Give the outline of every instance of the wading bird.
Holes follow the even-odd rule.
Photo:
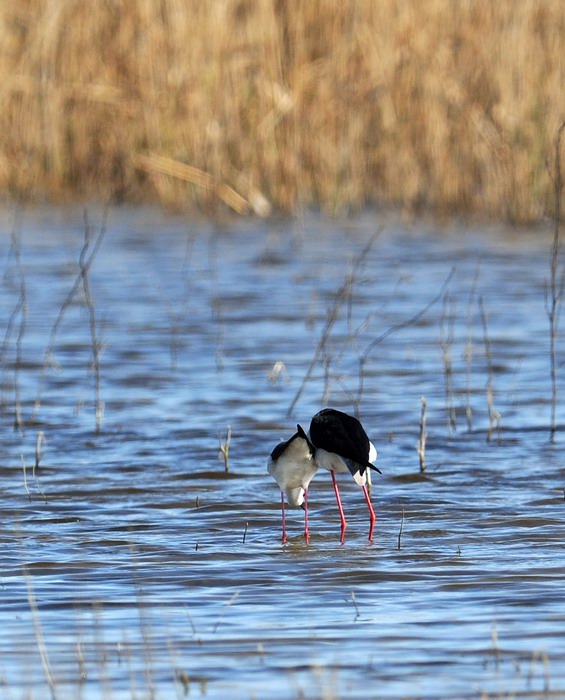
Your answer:
[[[354,417],[332,408],[324,408],[312,418],[308,437],[315,449],[315,460],[318,467],[322,467],[330,471],[341,520],[341,540],[343,544],[347,525],[341,501],[335,474],[349,471],[356,483],[362,487],[370,515],[369,541],[372,541],[374,527],[376,518],[367,488],[367,468],[382,473],[373,463],[377,457],[377,451],[369,439],[360,421]]]
[[[287,542],[285,510],[285,495],[290,506],[300,506],[304,509],[305,517],[304,535],[307,544],[309,540],[308,517],[308,487],[317,470],[317,466],[314,460],[314,449],[302,427],[297,424],[297,432],[288,440],[277,445],[272,452],[268,461],[268,471],[277,483],[281,491],[282,519],[282,543]]]

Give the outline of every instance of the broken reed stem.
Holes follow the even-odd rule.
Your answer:
[[[419,321],[427,312],[431,308],[442,298],[449,283],[455,272],[455,268],[452,268],[440,288],[438,292],[429,302],[410,318],[392,325],[368,345],[358,359],[358,386],[356,400],[356,405],[360,405],[362,400],[364,388],[364,374],[365,366],[373,350],[382,342],[390,336],[413,325]]]
[[[494,373],[491,348],[488,332],[488,322],[486,313],[484,307],[482,296],[479,296],[478,303],[482,322],[486,361],[487,363],[487,388],[486,386],[489,422],[489,426],[487,434],[487,443],[491,440],[495,424],[497,428],[500,433],[500,421],[501,417],[494,407]]]
[[[456,428],[456,414],[453,399],[453,392],[452,385],[453,371],[451,355],[451,350],[454,340],[454,323],[455,315],[450,304],[448,291],[446,291],[443,298],[442,313],[440,323],[440,342],[444,373],[444,380],[445,408],[447,416],[447,421],[448,433],[451,434]]]
[[[89,321],[92,349],[92,364],[94,375],[95,432],[99,435],[101,428],[104,408],[101,399],[101,393],[100,388],[101,384],[100,355],[101,346],[97,336],[97,330],[95,310],[94,304],[91,293],[88,275],[89,268],[86,264],[86,257],[91,241],[91,229],[88,218],[88,212],[86,208],[84,210],[84,226],[85,230],[84,245],[79,258],[79,265],[85,301],[89,315]]]
[[[48,442],[44,439],[44,435],[43,431],[39,431],[36,439],[35,460],[33,469],[32,474],[36,487],[45,502],[47,502],[47,498],[45,494],[41,488],[38,481],[37,472],[41,458],[41,449],[43,441]]]
[[[320,357],[324,357],[326,345],[331,333],[332,328],[339,316],[341,306],[344,301],[351,298],[351,292],[354,282],[361,267],[365,261],[375,240],[381,233],[384,227],[380,227],[371,237],[353,263],[351,271],[337,291],[335,295],[333,304],[327,313],[326,321],[323,327],[311,361],[302,382],[294,396],[287,411],[287,417],[290,417],[306,386],[310,380]]]
[[[421,398],[421,408],[420,431],[418,444],[419,466],[420,473],[425,473],[425,455],[427,435],[426,428],[426,410],[427,406],[426,399],[423,395]]]
[[[218,434],[219,446],[219,458],[223,459],[225,472],[229,472],[229,453],[231,441],[231,437],[232,433],[231,426],[228,425],[225,440],[223,441],[220,433]]]
[[[23,455],[21,455],[21,459],[23,472],[23,476],[24,488],[28,497],[28,499],[31,503],[31,496],[28,487],[27,483],[27,479],[26,464]]]
[[[38,491],[41,495],[44,501],[47,502],[47,498],[40,486],[37,476],[37,471],[41,458],[41,447],[44,440],[44,435],[43,431],[39,431],[36,439],[35,460],[32,470],[32,474],[35,485]],[[23,474],[24,488],[30,502],[31,502],[31,495],[28,488],[27,477],[27,467],[23,455],[21,455],[21,458]]]
[[[45,380],[45,376],[48,368],[53,362],[53,352],[59,328],[64,318],[66,311],[72,304],[78,290],[83,283],[83,279],[90,269],[92,265],[104,238],[106,231],[106,225],[109,208],[108,205],[104,211],[101,226],[93,245],[90,247],[90,239],[86,242],[81,251],[80,258],[79,272],[70,290],[66,296],[62,304],[56,319],[52,327],[46,349],[44,355],[44,360],[40,375],[38,388],[31,420],[35,421],[41,405],[41,401]]]
[[[231,187],[224,183],[218,181],[208,173],[197,168],[172,159],[153,153],[149,153],[145,155],[141,154],[135,158],[136,165],[151,174],[157,173],[171,176],[183,181],[191,183],[211,192],[238,214],[247,214],[250,208],[248,201]]]
[[[562,135],[565,128],[565,120],[559,128],[555,140],[555,173],[553,177],[555,204],[554,230],[550,261],[550,272],[549,293],[546,288],[545,301],[549,324],[550,360],[551,401],[550,426],[550,442],[555,443],[557,394],[558,394],[556,353],[556,341],[558,328],[560,305],[563,296],[565,273],[563,269],[559,268],[561,210],[562,175],[561,170],[561,145]]]
[[[248,530],[248,525],[249,525],[248,521],[246,521],[243,535],[242,542],[244,544],[245,544]]]
[[[44,431],[38,431],[36,442],[35,455],[35,461],[33,471],[33,475],[35,478],[37,467],[38,469],[41,458],[41,448],[44,438]]]
[[[360,610],[356,600],[355,592],[351,590],[351,599],[354,606],[356,612],[355,619],[356,621],[360,616]]]

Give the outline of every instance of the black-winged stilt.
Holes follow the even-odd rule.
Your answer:
[[[335,473],[345,472],[349,471],[357,484],[362,487],[370,514],[369,540],[372,541],[373,532],[376,518],[367,488],[367,468],[382,473],[372,462],[376,461],[377,451],[369,439],[360,421],[354,417],[332,408],[325,408],[319,412],[312,418],[308,437],[315,448],[315,460],[318,466],[330,470],[341,520],[341,543],[344,541],[345,530],[347,525],[338,489]]]
[[[317,466],[314,460],[314,448],[301,426],[297,424],[297,431],[288,441],[279,443],[273,450],[268,461],[268,471],[276,481],[281,491],[282,519],[282,543],[287,542],[285,510],[285,495],[290,506],[301,506],[304,510],[305,523],[304,534],[307,544],[309,540],[307,495],[309,485],[317,470]]]

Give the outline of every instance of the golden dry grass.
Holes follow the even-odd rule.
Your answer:
[[[360,207],[370,202],[393,203],[412,211],[422,209],[445,213],[473,212],[517,221],[540,218],[552,195],[546,162],[557,127],[565,116],[565,6],[562,0],[355,0],[7,0],[0,4],[0,191],[9,196],[56,199],[74,197],[137,201],[159,198],[166,205],[209,208],[221,203],[237,211],[274,209],[292,213],[310,204],[331,212]]]

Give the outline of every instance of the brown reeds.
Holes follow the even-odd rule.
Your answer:
[[[351,4],[325,0],[205,2],[198,0],[121,0],[114,2],[25,0],[0,6],[0,130],[0,194],[36,198],[94,197],[134,201],[153,199],[176,206],[196,206],[208,210],[219,204],[241,211],[269,212],[271,206],[290,213],[305,205],[318,205],[327,211],[346,210],[376,201],[398,204],[410,210],[429,208],[440,212],[465,211],[518,220],[539,219],[552,187],[543,163],[562,115],[565,80],[562,37],[565,30],[565,5],[559,0],[481,2],[442,0],[359,0]]]

